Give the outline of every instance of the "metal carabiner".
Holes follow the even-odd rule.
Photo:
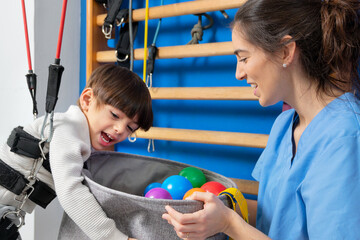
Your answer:
[[[105,25],[102,25],[102,32],[105,36],[105,38],[110,39],[111,37],[112,27],[111,23],[108,28],[108,31],[105,30]]]
[[[44,153],[42,145],[45,141],[46,143],[46,139],[41,140],[38,144],[39,148],[41,153],[42,159],[46,159],[45,153]]]
[[[2,217],[4,219],[10,214],[14,214],[19,220],[19,224],[16,225],[16,226],[19,230],[24,224],[25,226],[25,216],[21,214],[21,210],[19,209],[20,210],[10,211],[6,212]]]
[[[16,195],[14,198],[15,201],[19,202],[18,208],[17,206],[18,211],[22,210],[23,207],[26,201],[33,192],[34,191],[34,187],[30,184],[26,184],[27,188],[24,188],[24,189],[21,195],[18,196],[22,198],[23,199],[18,199]],[[28,194],[27,192],[30,188],[31,190]]]
[[[123,17],[120,22],[117,22],[117,25],[118,27],[123,24],[125,19]]]
[[[149,139],[147,150],[149,153],[154,152],[155,152],[155,148],[154,139]],[[152,145],[152,150],[151,148]]]
[[[146,80],[146,84],[148,88],[152,88],[152,73],[150,73],[149,75],[148,73]]]
[[[117,49],[115,52],[116,58],[118,62],[125,62],[129,57],[129,55],[127,54],[124,59],[120,59],[118,58],[118,54]]]

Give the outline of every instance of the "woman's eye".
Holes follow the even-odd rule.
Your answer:
[[[246,62],[247,60],[247,58],[242,58],[238,61],[241,62]]]
[[[112,116],[115,118],[119,118],[118,115],[117,115],[113,112],[111,112]]]

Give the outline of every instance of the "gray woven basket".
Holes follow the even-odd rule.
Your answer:
[[[179,239],[176,234],[172,226],[167,223],[161,216],[165,211],[165,206],[169,205],[178,211],[185,213],[189,213],[197,211],[203,208],[203,203],[191,200],[167,200],[146,198],[142,196],[147,185],[153,182],[161,182],[171,175],[177,175],[182,169],[191,165],[158,158],[115,152],[94,152],[87,162],[88,170],[84,170],[86,183],[106,213],[108,217],[114,219],[119,230],[129,236],[140,240]],[[89,239],[75,223],[64,213],[61,225],[58,239]],[[219,174],[204,169],[198,168],[203,171],[208,181],[218,181],[228,188],[233,187],[237,187],[235,183],[229,179]],[[219,233],[208,239],[227,239],[226,235]],[[232,206],[226,196],[219,197],[227,207]]]

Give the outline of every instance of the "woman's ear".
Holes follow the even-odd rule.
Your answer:
[[[85,112],[87,112],[92,101],[93,101],[94,95],[92,88],[85,88],[82,92],[79,98],[79,101],[81,109]]]
[[[292,37],[288,35],[287,35],[283,37],[282,42],[284,45],[282,53],[282,63],[286,65],[284,66],[289,66],[294,60],[296,52],[296,43],[295,41],[291,41],[292,39]]]

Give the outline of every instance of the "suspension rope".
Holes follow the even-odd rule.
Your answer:
[[[132,9],[133,1],[131,0],[129,0],[129,38],[130,46],[129,44],[130,50],[130,71],[133,71],[134,61],[134,48],[133,43],[134,39],[133,32],[133,22],[132,15],[133,11]]]
[[[155,34],[154,33],[153,43],[151,44],[156,45],[156,41],[158,36],[161,24],[162,18],[160,18],[158,22],[158,23]],[[160,3],[161,7],[164,3],[164,0],[161,0],[161,5]]]
[[[143,80],[145,83],[146,79],[146,73],[147,55],[147,45],[148,31],[148,27],[149,9],[149,2],[150,1],[146,0],[146,7],[145,24],[144,41],[144,54],[143,71]]]
[[[57,48],[55,60],[55,63],[49,66],[49,72],[47,89],[46,98],[45,114],[41,131],[41,139],[47,142],[51,141],[53,134],[53,122],[54,110],[57,102],[61,79],[64,68],[60,63],[60,56],[62,41],[65,19],[66,14],[67,0],[63,0],[62,10],[60,24]],[[44,132],[47,121],[50,114],[49,123],[49,135],[47,139],[44,138]]]
[[[25,4],[24,0],[22,0],[22,6],[23,20],[24,24],[25,38],[26,43],[27,57],[29,69],[29,72],[32,71],[32,66],[30,50],[29,39],[28,35],[27,20],[26,13]]]
[[[63,32],[65,19],[67,3],[67,0],[64,0],[63,3],[61,17],[59,33],[58,40],[56,55],[56,59],[59,59],[59,63],[56,64],[59,64],[60,62],[60,56],[62,41]]]
[[[25,2],[26,1],[22,0],[22,10],[24,26],[25,37],[28,66],[28,74],[26,74],[26,78],[29,91],[32,99],[33,105],[33,116],[35,120],[37,117],[38,112],[36,98],[36,93],[37,77],[35,73],[33,72],[31,58],[30,47],[28,34],[27,21],[26,13]]]
[[[151,46],[149,47],[147,60],[146,73],[146,80],[145,82],[149,89],[150,88],[152,87],[152,77],[154,70],[155,60],[157,53],[158,50],[156,46],[156,42],[159,32],[161,24],[162,18],[160,18],[158,22],[157,26],[153,39]],[[164,0],[161,0],[161,7],[164,3]]]

